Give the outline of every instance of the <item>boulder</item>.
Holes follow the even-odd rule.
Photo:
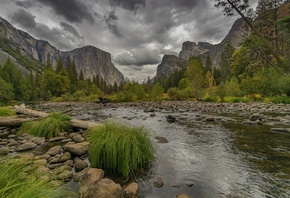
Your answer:
[[[62,149],[61,146],[53,146],[55,147],[51,147],[46,153],[47,155],[54,156],[61,153]]]
[[[69,152],[65,152],[62,156],[61,154],[60,161],[61,162],[65,162],[71,159],[71,154]]]
[[[175,196],[177,197],[175,198],[189,198],[191,197],[185,194],[180,194]]]
[[[163,179],[161,177],[157,177],[155,181],[153,182],[154,186],[154,187],[161,188],[164,184]]]
[[[77,157],[76,157],[74,161],[75,161],[75,169],[77,172],[82,170],[88,167],[88,164],[83,160]]]
[[[104,177],[104,172],[102,169],[90,168],[86,168],[80,172],[75,174],[74,178],[79,181],[79,192],[81,196],[82,197],[83,197],[88,194],[91,189],[92,186],[94,185]]]
[[[263,118],[262,115],[258,114],[252,114],[249,119],[251,120],[249,121],[259,121],[257,120],[262,121]]]
[[[22,144],[15,148],[17,149],[14,149],[18,152],[23,151],[34,149],[37,145],[37,144],[30,142]]]
[[[176,122],[176,118],[174,116],[170,115],[169,114],[166,118],[167,122],[170,123]]]
[[[73,175],[73,173],[71,171],[65,170],[64,171],[57,175],[57,178],[61,180],[65,180],[66,181],[71,179]]]
[[[90,198],[94,197],[99,198],[123,198],[123,193],[120,184],[116,184],[113,180],[106,178],[104,178],[102,179],[93,185],[91,186],[89,186],[89,190],[85,193],[81,194],[81,197],[86,198]]]
[[[137,183],[133,182],[131,183],[127,186],[124,188],[123,193],[123,197],[126,198],[135,198],[139,197],[139,187]]]
[[[65,145],[64,146],[64,150],[70,152],[72,155],[79,156],[86,154],[88,152],[89,142],[80,142],[82,143],[78,143],[74,144],[68,143]]]
[[[82,136],[81,134],[77,134],[73,136],[72,139],[73,140],[78,143],[82,142],[86,141],[85,140]]]
[[[0,150],[0,156],[3,155],[7,155],[10,151],[8,147],[1,147]]]

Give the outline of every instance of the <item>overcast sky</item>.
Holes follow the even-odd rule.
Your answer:
[[[112,54],[113,61],[117,68],[129,79],[142,80],[155,75],[156,69],[164,54],[177,54],[180,52],[182,43],[186,41],[206,41],[214,44],[220,42],[226,35],[236,18],[224,17],[221,9],[214,8],[214,0],[0,0],[1,4],[0,9],[0,16],[8,21],[13,25],[18,28],[29,33],[36,38],[49,41],[54,46],[63,51],[71,50],[86,45],[92,45]]]

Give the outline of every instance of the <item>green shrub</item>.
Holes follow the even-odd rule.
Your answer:
[[[8,107],[0,107],[0,117],[11,116],[16,115],[16,113],[12,108]]]
[[[286,104],[290,104],[290,97],[284,96],[277,96],[279,97],[275,97],[271,98],[271,102],[278,104],[281,103]]]
[[[249,102],[249,99],[245,97],[225,97],[224,100],[225,98],[225,102],[229,102],[238,103],[240,102],[247,103]]]
[[[48,137],[48,138],[57,136],[64,130],[65,130],[69,129],[70,125],[70,118],[68,115],[61,113],[53,112],[55,113],[51,113],[48,117],[46,117],[39,121],[33,121],[27,122],[22,124],[18,131],[18,134],[22,134],[25,133],[41,137]]]
[[[97,167],[102,168],[109,172],[122,174],[121,175],[127,179],[136,177],[155,159],[155,151],[152,145],[152,143],[148,136],[148,133],[142,127],[138,128],[133,128],[124,124],[105,122],[102,126],[98,126],[91,129],[87,132],[87,138],[90,143],[89,150],[89,154],[92,167]]]

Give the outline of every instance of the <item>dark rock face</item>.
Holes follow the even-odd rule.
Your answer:
[[[156,77],[167,77],[173,73],[175,69],[181,69],[185,67],[184,65],[189,58],[195,56],[200,57],[201,61],[205,62],[207,56],[210,56],[213,66],[219,67],[220,56],[227,42],[230,42],[232,46],[236,48],[239,47],[249,33],[243,26],[244,22],[242,18],[235,21],[235,22],[226,37],[219,43],[215,45],[205,42],[198,42],[198,44],[194,42],[187,41],[182,44],[182,49],[178,57],[171,55],[164,55],[161,64],[158,65]]]
[[[113,85],[115,83],[120,84],[125,81],[123,74],[115,67],[111,61],[111,54],[92,46],[87,46],[80,48],[75,49],[67,52],[63,52],[51,45],[46,41],[41,40],[37,40],[27,33],[20,30],[15,29],[12,25],[5,20],[0,17],[0,37],[6,39],[10,41],[21,50],[21,54],[26,56],[30,56],[44,64],[46,64],[48,59],[50,59],[54,67],[57,63],[58,58],[60,56],[65,66],[68,56],[70,56],[71,60],[75,62],[76,69],[78,73],[83,72],[85,78],[92,78],[97,75],[105,80],[107,84]]]

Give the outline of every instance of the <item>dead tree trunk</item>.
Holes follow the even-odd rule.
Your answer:
[[[3,117],[0,118],[0,126],[18,126],[22,124],[24,122],[35,120],[41,118],[43,118],[49,115],[48,113],[40,111],[33,110],[28,108],[27,109],[25,105],[18,105],[14,106],[16,113],[30,116],[29,118],[25,118],[17,116]],[[75,119],[71,119],[70,122],[72,127],[80,128],[84,129],[88,129],[94,126],[96,126],[99,124],[98,123],[87,121],[79,120]]]

